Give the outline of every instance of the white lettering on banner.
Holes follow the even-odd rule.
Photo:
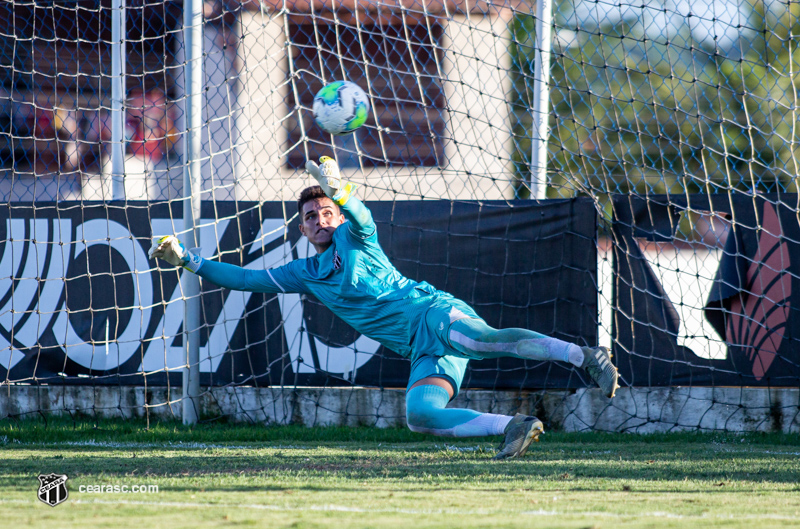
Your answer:
[[[180,281],[175,287],[165,307],[164,313],[156,328],[156,334],[146,345],[142,363],[139,370],[146,372],[169,370],[178,370],[186,367],[186,352],[182,346],[173,346],[172,343],[177,335],[184,318],[184,306]],[[201,219],[199,230],[200,255],[205,258],[210,258],[217,252],[218,242],[229,223],[229,219],[224,219],[215,224],[213,219]],[[151,223],[154,236],[175,233],[172,219],[152,219]],[[208,362],[204,361],[203,352],[201,347],[201,370],[208,367]],[[212,330],[212,338],[217,329]]]
[[[291,366],[295,373],[311,373],[315,372],[308,338],[308,334],[303,316],[303,307],[300,294],[294,293],[279,294],[278,298]],[[306,240],[301,240],[297,247],[299,253],[301,247],[305,245]],[[287,252],[290,261],[292,257],[291,251]]]
[[[148,344],[140,370],[146,372],[181,369],[186,366],[186,354],[183,347],[173,347],[171,344],[177,334],[183,320],[184,310],[180,282],[175,288],[165,310],[165,314],[157,328],[161,335],[157,336]],[[244,313],[246,305],[252,293],[231,291],[228,296],[211,332],[207,345],[200,347],[200,372],[215,372],[224,354],[229,348],[229,342]],[[284,234],[285,222],[281,219],[266,219],[252,246],[250,255]],[[200,230],[201,256],[208,259],[216,253],[217,239],[225,230],[228,220],[220,221],[215,237],[213,226],[204,225]],[[291,261],[291,248],[288,242],[246,266],[247,269],[261,269],[280,265],[287,255]],[[168,231],[158,231],[161,227],[154,221],[154,233],[168,233]]]
[[[28,253],[22,271],[15,267],[17,281],[12,295],[0,312],[0,325],[10,331],[21,319],[35,297],[39,286],[38,282],[40,275],[45,273],[46,257],[46,246],[39,246],[49,240],[49,219],[29,219],[30,226],[29,239],[25,240],[24,233],[19,237],[24,240],[13,242],[12,252],[16,251],[21,254],[24,250],[23,245],[27,244]],[[10,284],[12,275],[8,280]]]
[[[0,298],[14,290],[0,309],[0,326],[14,343],[0,333],[0,365],[9,370],[24,358],[24,349],[37,347],[43,333],[53,320],[53,333],[69,358],[80,365],[93,370],[108,371],[126,362],[139,350],[152,317],[153,297],[152,263],[148,261],[141,243],[120,223],[104,218],[89,220],[76,227],[73,240],[71,219],[6,219],[7,239],[0,261]],[[116,308],[132,312],[127,324],[105,340],[84,341],[72,325],[67,307],[61,302],[69,263],[79,258],[92,247],[101,244],[109,245],[125,260],[133,283],[132,306]],[[186,365],[184,348],[172,346],[184,317],[184,305],[179,281],[170,297],[153,338],[144,342],[145,350],[139,370],[146,372],[183,369]],[[253,293],[247,292],[230,292],[211,330],[208,342],[200,351],[201,372],[216,372]],[[305,327],[300,294],[278,294],[278,298],[292,369],[299,374],[315,372],[309,333]],[[362,335],[350,346],[330,347],[314,336],[320,369],[350,377],[376,353],[381,344]],[[210,258],[217,253],[219,239],[228,226],[229,220],[202,219],[199,233],[202,257]],[[286,227],[283,218],[265,219],[247,254],[251,256],[285,234]],[[253,270],[264,270],[285,264],[293,260],[291,244],[287,241],[244,267]],[[174,233],[173,219],[151,219],[154,234]],[[300,259],[315,254],[307,243],[303,241],[297,246]]]
[[[185,349],[171,345],[183,319],[183,305],[179,282],[166,307],[164,316],[158,326],[160,334],[148,344],[140,370],[146,372],[156,372],[164,370],[180,370],[186,366]],[[206,345],[200,348],[200,372],[215,372],[228,349],[231,338],[242,318],[252,293],[231,291],[227,297]],[[309,337],[303,318],[303,309],[299,293],[278,294],[278,298],[292,369],[297,373],[314,373],[315,369],[312,359]],[[352,346],[335,348],[326,345],[314,337],[320,363],[320,369],[333,373],[353,374],[373,356],[381,345],[363,335]],[[253,270],[264,270],[286,264],[292,260],[291,244],[287,241],[244,267]],[[285,223],[282,218],[265,220],[248,253],[252,255],[285,234]],[[204,218],[201,230],[201,254],[205,259],[214,255],[216,246],[213,230],[208,229]],[[169,220],[157,221],[153,220],[154,233],[169,233],[172,228]],[[308,246],[303,240],[297,247],[301,258],[308,256]],[[217,236],[225,232],[225,226],[217,226]]]
[[[184,306],[180,284],[178,282],[165,309],[164,315],[158,325],[157,330],[160,334],[152,339],[147,346],[140,371],[151,372],[166,370],[180,370],[186,366],[186,353],[183,347],[171,346],[184,318]],[[231,338],[241,320],[252,293],[232,291],[228,295],[212,330],[207,344],[200,348],[200,372],[215,372],[224,355],[228,351]],[[285,222],[278,218],[265,220],[248,253],[251,255],[285,234]],[[292,259],[290,242],[286,242],[245,266],[246,269],[260,270],[282,265]],[[208,259],[216,253],[217,237],[224,233],[228,220],[220,221],[215,234],[213,229],[204,218],[200,230],[201,256]],[[169,219],[153,221],[154,233],[169,233],[172,228]],[[299,307],[299,295],[293,295],[298,298],[295,304]],[[287,334],[287,341],[292,342],[291,336]],[[300,319],[303,308],[299,308]],[[312,366],[307,372],[314,371]],[[292,330],[286,326],[284,330]]]
[[[7,219],[6,223],[8,240],[0,262],[0,298],[13,289],[13,294],[0,310],[0,324],[23,349],[35,347],[56,311],[63,290],[66,265],[69,261],[69,244],[71,237],[71,221],[67,219]],[[10,369],[24,358],[24,353],[17,349],[0,334],[0,366]],[[25,226],[27,222],[30,228],[29,237],[25,238]],[[27,253],[25,264],[20,262],[27,245]],[[54,228],[52,236],[49,232],[51,221]],[[47,261],[48,251],[51,255]]]
[[[124,330],[118,330],[115,338],[87,342],[80,337],[73,327],[66,310],[59,311],[53,329],[56,338],[64,349],[68,358],[87,368],[104,371],[112,369],[127,361],[139,348],[150,319],[153,299],[152,277],[149,270],[147,256],[138,241],[132,237],[128,229],[117,222],[109,219],[95,219],[84,222],[76,228],[76,241],[82,242],[83,248],[76,251],[75,260],[91,247],[98,244],[106,244],[118,252],[123,258],[132,274],[133,284],[133,299],[131,307],[117,307],[120,309],[133,311]]]
[[[661,284],[669,299],[679,299],[681,303],[671,302],[678,314],[680,326],[677,336],[677,344],[688,348],[697,356],[714,360],[726,359],[727,353],[727,344],[705,317],[705,304],[714,285],[714,278],[722,257],[722,251],[713,249],[696,249],[691,252],[682,251],[675,248],[665,247],[655,251],[646,249],[642,252],[648,262],[652,272]]]
[[[244,315],[246,305],[253,293],[240,291],[231,291],[228,296],[218,317],[207,344],[200,349],[200,371],[216,372],[219,364],[227,350],[236,328]],[[286,228],[283,219],[266,219],[256,237],[248,254],[251,255],[273,241],[283,236]],[[268,252],[259,260],[254,261],[245,266],[246,269],[264,269],[284,264],[286,257],[291,261],[291,247],[287,240],[283,245]]]

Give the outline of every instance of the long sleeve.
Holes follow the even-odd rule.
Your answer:
[[[371,212],[360,200],[351,195],[346,202],[340,206],[345,217],[349,222],[349,229],[352,234],[358,238],[365,239],[375,234],[376,228]]]
[[[196,273],[201,277],[219,286],[234,290],[264,293],[275,293],[304,292],[303,287],[296,270],[298,261],[276,268],[264,270],[252,270],[237,266],[204,259],[202,264]]]

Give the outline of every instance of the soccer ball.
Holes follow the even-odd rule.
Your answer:
[[[365,92],[355,83],[348,81],[336,81],[325,86],[315,95],[313,103],[313,110],[315,121],[320,128],[333,135],[350,134],[365,123],[369,112],[369,101]]]

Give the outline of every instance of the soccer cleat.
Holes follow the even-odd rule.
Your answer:
[[[609,398],[613,397],[618,386],[618,373],[617,368],[611,363],[611,356],[606,347],[601,346],[599,347],[581,347],[585,357],[581,366],[591,377],[598,385],[605,396]]]
[[[532,441],[538,441],[539,436],[544,433],[543,427],[543,423],[535,417],[516,414],[505,428],[504,433],[505,436],[498,453],[492,458],[495,460],[520,457],[524,455]]]

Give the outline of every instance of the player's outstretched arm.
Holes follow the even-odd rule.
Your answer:
[[[332,158],[324,156],[320,159],[321,166],[310,160],[306,162],[306,169],[317,181],[327,196],[333,200],[342,210],[345,216],[350,222],[349,231],[360,238],[367,238],[375,233],[375,225],[370,211],[363,203],[354,196],[354,192],[359,185],[341,179],[338,166]]]
[[[270,270],[249,270],[239,266],[204,259],[186,248],[175,236],[155,237],[148,254],[150,258],[159,258],[174,266],[180,266],[219,286],[233,290],[269,293],[299,292],[300,290],[292,272],[285,266]]]

